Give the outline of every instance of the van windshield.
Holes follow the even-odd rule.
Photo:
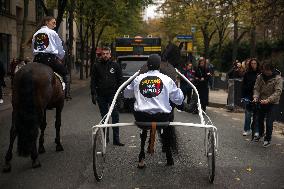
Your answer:
[[[140,69],[143,65],[147,63],[147,60],[145,59],[141,60],[121,60],[120,62],[122,70],[123,77],[124,76],[130,76],[132,75]]]

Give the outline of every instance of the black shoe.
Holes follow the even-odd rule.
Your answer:
[[[125,146],[125,144],[118,142],[114,142],[113,145],[120,146]]]
[[[189,104],[184,103],[183,107],[183,111],[190,113],[194,112],[193,111],[193,110],[190,106]]]
[[[199,114],[198,110],[195,110],[191,113],[194,114]]]
[[[170,166],[174,165],[174,163],[173,158],[167,158],[167,164],[165,165]]]

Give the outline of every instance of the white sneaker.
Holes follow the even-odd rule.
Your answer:
[[[245,131],[243,132],[243,136],[247,136],[251,134],[251,130],[247,131]]]
[[[259,137],[259,133],[257,131],[254,135],[254,137]]]
[[[3,99],[0,99],[0,104],[2,104],[4,102]]]
[[[264,141],[263,146],[264,147],[266,148],[267,147],[271,145],[271,142],[269,141]]]

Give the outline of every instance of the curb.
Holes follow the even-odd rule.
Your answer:
[[[210,101],[208,106],[210,107],[217,108],[226,108],[226,105],[224,104],[222,104],[211,102]]]

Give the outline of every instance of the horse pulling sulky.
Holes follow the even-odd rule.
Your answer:
[[[144,147],[148,129],[151,129],[153,135],[155,135],[155,129],[163,129],[165,133],[168,128],[173,128],[176,126],[192,127],[205,128],[204,146],[205,144],[205,155],[207,159],[208,164],[209,180],[210,183],[213,183],[215,175],[215,158],[217,147],[218,142],[217,138],[217,128],[213,124],[209,117],[202,111],[200,103],[198,91],[193,84],[176,69],[171,65],[162,61],[161,65],[160,72],[166,74],[174,80],[177,74],[183,79],[190,85],[191,85],[198,97],[198,107],[199,113],[200,123],[167,122],[143,122],[123,123],[109,124],[108,122],[111,115],[117,99],[120,92],[133,80],[141,73],[143,73],[148,70],[143,67],[120,86],[115,95],[109,110],[108,112],[100,122],[92,127],[93,151],[93,167],[94,175],[97,181],[102,180],[106,163],[106,149],[107,145],[106,138],[106,132],[104,133],[103,129],[109,127],[118,127],[133,126],[137,126],[142,129],[142,136],[144,132],[144,137],[141,137],[141,150],[139,156],[139,161],[138,168],[142,168],[144,167],[142,159],[145,155],[144,151]],[[169,161],[167,157],[167,165],[173,165],[173,162]],[[153,139],[151,136],[149,144],[153,143]],[[150,145],[149,151],[152,152],[153,146]],[[204,118],[204,114],[206,118],[206,122]],[[163,138],[167,140],[169,138]],[[167,152],[166,156],[168,156]]]

